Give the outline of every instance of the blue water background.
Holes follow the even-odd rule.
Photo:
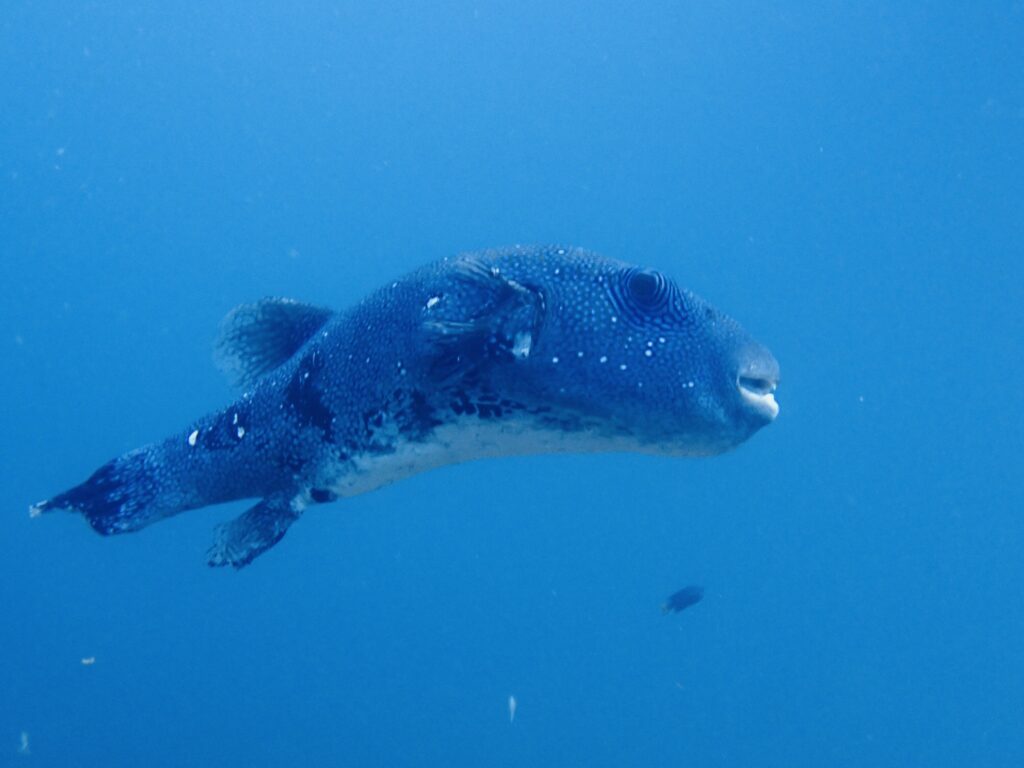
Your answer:
[[[1024,315],[1024,6],[1021,2],[536,3],[11,2],[0,12],[0,607],[0,765],[23,766],[569,766],[1014,766],[1024,764],[1024,533],[1021,455]],[[78,482],[108,458],[172,432],[234,397],[210,360],[218,320],[235,304],[272,294],[343,307],[389,279],[433,258],[491,245],[566,242],[663,269],[737,318],[776,353],[783,370],[780,419],[730,455],[700,461],[614,455],[515,458],[447,468],[308,513],[278,546],[242,573],[206,568],[211,527],[245,505],[190,512],[134,535],[102,539],[70,514],[29,520],[27,505]],[[690,582],[705,585],[704,602],[679,615],[661,615],[663,597]],[[32,754],[17,754],[24,731]]]

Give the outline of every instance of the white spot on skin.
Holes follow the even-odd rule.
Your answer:
[[[623,363],[619,365],[619,369],[623,371],[624,371],[627,369],[627,365]]]
[[[658,341],[660,344],[664,344],[666,341],[667,340],[663,337],[660,337],[659,336]]]
[[[532,334],[528,332],[520,332],[514,337],[512,351],[513,356],[519,359],[526,359],[530,354],[532,346]]]
[[[242,439],[245,435],[245,431],[244,427],[240,426],[238,426],[236,434],[237,434],[238,439]]]
[[[238,420],[238,415],[236,412],[233,416],[232,424],[237,426]]]
[[[427,301],[425,307],[429,309],[433,308],[440,300],[440,296],[431,296]]]
[[[583,351],[579,351],[578,350],[577,355],[578,358],[582,358],[584,355]]]
[[[652,357],[653,353],[650,349],[648,349],[644,351],[645,356],[649,358],[650,357]]]
[[[618,319],[616,316],[611,316],[611,318],[610,318],[612,323],[617,323]]]
[[[199,430],[197,429],[189,434],[188,439],[188,444],[193,447],[196,445],[199,434]]]
[[[553,364],[557,364],[559,362],[559,358],[557,356],[553,356],[551,360],[551,361]]]
[[[606,363],[608,359],[607,356],[602,356],[599,358],[599,362],[602,363]]]

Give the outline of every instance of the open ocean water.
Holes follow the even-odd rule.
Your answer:
[[[1024,2],[351,3],[48,1],[9,0],[0,12],[0,656],[0,766],[1018,766],[1024,764],[1024,407]],[[483,246],[568,242],[663,270],[742,322],[781,361],[780,418],[732,453],[700,461],[625,455],[545,456],[496,460],[440,469],[367,495],[311,510],[277,547],[239,573],[205,567],[212,526],[244,510],[245,503],[187,513],[133,535],[100,538],[76,515],[28,519],[28,505],[81,481],[108,458],[171,433],[235,396],[210,359],[219,321],[235,304],[275,294],[340,308],[423,262]],[[664,616],[661,601],[687,583],[705,587],[702,603]]]

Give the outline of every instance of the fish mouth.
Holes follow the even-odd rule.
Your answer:
[[[774,420],[779,412],[779,406],[775,399],[774,393],[777,387],[777,379],[748,374],[737,377],[737,387],[742,399],[747,405],[770,421]]]

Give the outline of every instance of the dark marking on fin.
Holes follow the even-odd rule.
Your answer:
[[[232,310],[222,322],[220,335],[215,347],[215,359],[219,367],[241,386],[248,386],[261,376],[276,368],[294,355],[334,315],[331,310],[281,298],[267,298],[252,304],[243,304]]]
[[[139,449],[107,463],[94,472],[85,482],[48,500],[32,506],[29,513],[34,516],[60,509],[75,511],[83,515],[94,530],[103,535],[108,535],[139,530],[163,516],[157,506],[159,490],[157,473],[147,463],[148,449]]]
[[[238,517],[216,527],[214,543],[208,551],[208,564],[213,567],[230,566],[240,569],[281,540],[290,525],[300,516],[301,512],[292,508],[292,497],[274,495],[264,499]]]

